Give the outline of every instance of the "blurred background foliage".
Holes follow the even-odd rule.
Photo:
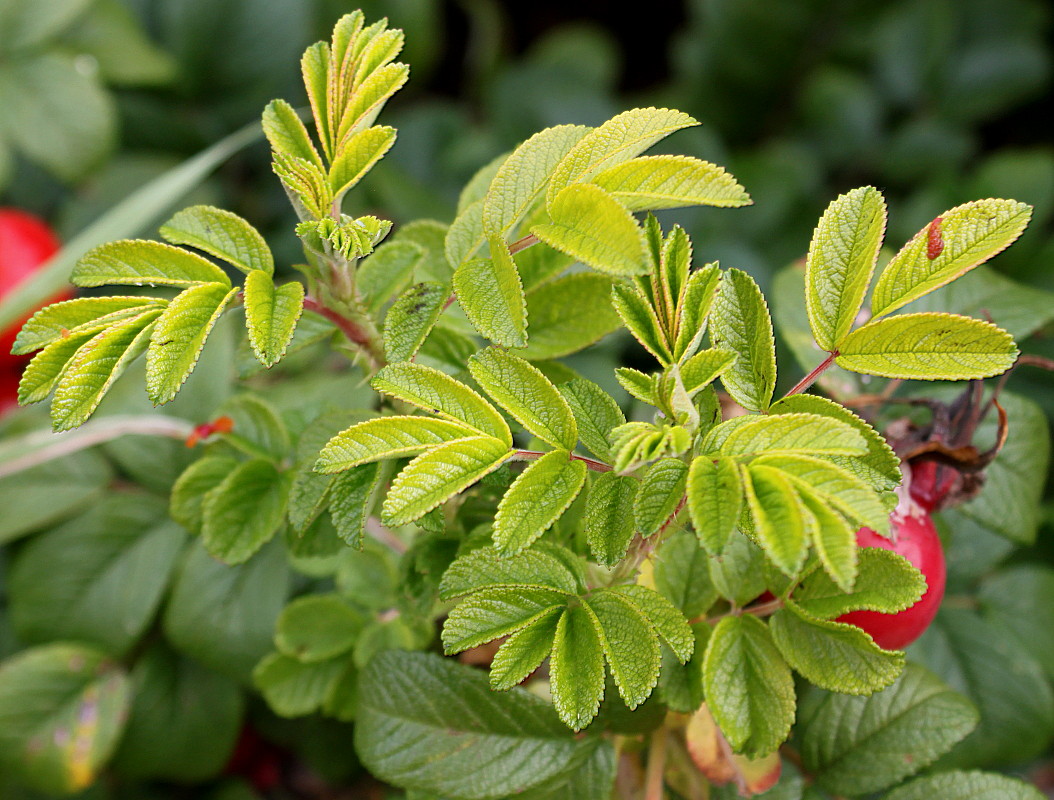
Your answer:
[[[781,313],[776,273],[805,254],[816,219],[838,192],[869,183],[884,191],[890,206],[889,243],[896,248],[939,212],[970,199],[1008,196],[1035,205],[1034,221],[1020,241],[991,264],[997,272],[1037,289],[1054,289],[1054,142],[1048,120],[1054,51],[1050,3],[1039,0],[654,0],[628,14],[614,4],[583,0],[525,3],[472,0],[52,0],[0,0],[0,203],[41,213],[68,240],[133,191],[255,119],[274,96],[304,102],[297,63],[304,46],[327,35],[337,17],[357,7],[405,29],[411,82],[389,105],[384,121],[400,129],[396,146],[355,195],[350,214],[373,213],[401,224],[423,217],[452,220],[460,190],[478,169],[543,127],[565,123],[597,124],[622,110],[644,104],[684,109],[704,124],[674,136],[670,149],[723,164],[748,188],[755,205],[737,211],[703,208],[664,213],[663,224],[682,223],[694,239],[697,259],[750,270]],[[210,202],[242,214],[266,233],[280,265],[301,258],[290,212],[261,140],[233,158],[181,203]],[[272,719],[270,738],[295,740],[322,773],[339,777],[354,769],[340,731],[323,722],[292,725]],[[1054,519],[1048,486],[1038,545],[1013,551],[1012,560],[1054,562]],[[1054,295],[1032,293],[1030,303],[1050,305],[1024,350],[1054,358]],[[580,357],[574,365],[592,377],[619,357],[635,358],[629,342],[620,339]],[[1050,376],[1020,369],[1010,384],[1054,415]],[[956,556],[970,581],[1008,555],[1010,543]],[[1002,762],[1032,757],[1011,737]],[[1037,590],[1037,607],[1054,598],[1054,577]],[[13,646],[0,635],[0,657]],[[1049,737],[1044,729],[1033,738],[1040,747]]]

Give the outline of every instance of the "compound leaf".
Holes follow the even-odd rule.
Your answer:
[[[638,584],[623,584],[611,588],[609,592],[624,596],[638,609],[651,624],[659,636],[671,649],[682,664],[692,657],[695,645],[695,637],[683,613],[664,596],[653,590]]]
[[[526,679],[551,652],[559,620],[562,614],[562,608],[554,607],[535,619],[531,624],[510,635],[497,651],[491,663],[490,678],[491,685],[495,690],[504,691],[509,689]]]
[[[156,298],[136,296],[114,296],[110,297],[84,297],[52,304],[37,311],[23,326],[17,336],[11,351],[15,355],[25,355],[90,329],[100,329],[155,308],[163,308],[168,301]]]
[[[304,285],[297,281],[292,281],[276,287],[269,274],[261,270],[254,270],[247,275],[244,287],[246,322],[250,343],[259,362],[268,368],[274,366],[284,355],[293,337],[299,319],[303,311]]]
[[[478,591],[464,599],[450,612],[443,627],[442,638],[445,652],[449,655],[461,652],[510,634],[530,625],[536,620],[567,604],[568,596],[560,591],[538,587],[495,587]]]

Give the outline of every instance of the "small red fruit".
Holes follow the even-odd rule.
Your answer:
[[[912,606],[898,613],[888,614],[871,611],[854,611],[839,617],[838,621],[854,625],[869,633],[879,646],[888,650],[903,649],[920,637],[934,619],[944,594],[946,574],[945,558],[938,534],[928,511],[914,504],[909,504],[910,510],[904,513],[898,508],[891,516],[892,539],[886,539],[865,526],[857,532],[857,544],[862,547],[875,547],[893,551],[904,557],[922,573],[927,582],[927,589],[922,598]]]
[[[6,296],[19,284],[33,273],[59,249],[60,243],[45,222],[34,215],[12,208],[0,208],[0,298]],[[27,359],[10,355],[10,351],[18,331],[24,323],[24,319],[0,333],[0,369],[20,368]],[[68,293],[62,293],[48,302],[54,302],[68,297]]]
[[[953,468],[932,460],[919,460],[912,463],[911,470],[910,495],[913,500],[927,511],[931,513],[940,508],[948,495],[954,487],[958,472]]]

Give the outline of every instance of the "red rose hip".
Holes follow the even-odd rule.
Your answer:
[[[58,251],[60,243],[45,222],[32,214],[13,208],[0,208],[0,298],[4,297],[32,274]],[[0,368],[8,369],[20,367],[29,359],[10,355],[10,351],[18,331],[24,323],[24,319],[0,333]],[[64,299],[69,295],[62,293],[48,302]]]

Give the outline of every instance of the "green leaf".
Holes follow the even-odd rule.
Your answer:
[[[505,691],[520,683],[539,667],[543,660],[550,655],[556,634],[558,622],[562,615],[563,609],[559,607],[553,607],[525,627],[510,635],[497,651],[491,663],[490,680],[492,688],[499,691]]]
[[[844,516],[823,503],[814,495],[809,492],[801,492],[800,496],[803,506],[804,517],[810,538],[826,572],[843,591],[850,592],[853,588],[857,576],[859,551],[856,545],[856,529]]]
[[[672,109],[636,108],[617,115],[584,136],[557,164],[547,190],[547,204],[551,209],[557,196],[565,187],[590,180],[603,171],[634,158],[673,132],[699,123],[687,114]]]
[[[673,356],[667,344],[664,332],[655,311],[644,295],[639,290],[624,284],[616,284],[612,287],[611,298],[612,304],[628,330],[664,367],[672,362]]]
[[[209,283],[186,289],[173,299],[159,316],[151,334],[146,356],[146,381],[148,398],[157,406],[173,399],[196,365],[205,341],[222,313],[238,292],[227,283]]]
[[[295,332],[298,320],[303,312],[304,286],[296,280],[276,287],[268,274],[259,269],[249,273],[245,281],[244,291],[246,322],[250,343],[259,362],[268,368],[274,366],[285,354]]]
[[[262,125],[264,133],[274,151],[289,156],[303,159],[322,169],[323,163],[302,121],[294,108],[286,100],[276,99],[267,104],[262,115]]]
[[[825,619],[833,619],[854,610],[867,610],[885,613],[896,613],[914,605],[926,591],[926,582],[921,573],[903,557],[888,550],[870,547],[858,549],[858,574],[851,590],[844,590],[825,572],[815,571],[806,578],[795,592],[794,599],[798,606],[810,616]]]
[[[498,549],[506,555],[513,555],[527,547],[562,516],[581,490],[585,480],[587,469],[583,461],[572,458],[567,450],[554,450],[539,458],[520,474],[499,503],[494,519],[493,539]]]
[[[591,552],[598,563],[607,566],[614,566],[624,557],[635,532],[633,508],[638,484],[634,477],[620,476],[613,472],[605,472],[595,477],[589,490],[582,522],[582,528]]]
[[[393,304],[385,317],[384,332],[385,352],[390,363],[411,361],[443,312],[450,290],[447,285],[435,283],[418,283],[406,290]]]
[[[97,326],[88,326],[80,332],[55,341],[36,354],[24,370],[19,380],[18,401],[20,405],[27,405],[44,400],[63,376],[68,364],[78,350],[106,328]]]
[[[777,646],[790,665],[809,681],[820,688],[851,695],[870,695],[890,685],[900,674],[905,664],[903,654],[884,650],[877,646],[866,632],[855,626],[836,622],[811,619],[789,602],[785,607],[774,614],[770,621],[770,631]]]
[[[362,549],[366,524],[376,503],[376,497],[382,482],[388,479],[388,472],[375,465],[369,464],[348,470],[335,478],[330,489],[330,515],[339,536],[349,546]]]
[[[866,441],[854,426],[830,417],[802,413],[767,416],[754,416],[736,424],[720,446],[720,452],[727,456],[744,456],[783,453],[816,453],[838,455],[861,455],[866,452]]]
[[[285,460],[290,454],[291,444],[289,432],[282,418],[276,409],[256,394],[240,394],[223,403],[219,410],[233,419],[232,431],[222,435],[225,441],[248,455],[278,462]]]
[[[115,325],[97,335],[81,346],[65,365],[57,381],[51,408],[52,425],[55,431],[69,430],[81,424],[93,413],[112,384],[134,359],[146,349],[148,339],[161,310],[154,309]],[[39,358],[49,353],[50,347],[37,357]]]
[[[477,256],[487,239],[482,222],[483,201],[479,200],[471,204],[458,214],[447,230],[444,242],[444,253],[451,269],[455,269],[463,263]]]
[[[788,736],[795,712],[795,693],[791,671],[773,641],[766,625],[755,616],[727,616],[719,622],[709,641],[703,662],[704,688],[711,713],[734,750],[754,758],[773,752]]]
[[[804,508],[792,483],[780,470],[762,465],[757,465],[743,471],[745,496],[754,524],[756,539],[773,563],[788,577],[795,577],[803,565],[807,554],[808,543],[804,522]]]
[[[527,292],[528,326],[530,341],[520,355],[531,360],[559,358],[578,351],[594,343],[620,327],[620,320],[610,301],[612,278],[596,273],[584,272],[568,275],[542,284]]]
[[[142,286],[147,285],[189,288],[200,284],[221,283],[230,288],[230,280],[222,270],[207,259],[183,249],[158,242],[143,240],[122,240],[101,245],[86,253],[77,263],[70,280],[77,286],[90,287],[112,284]]]
[[[171,489],[169,513],[173,520],[194,534],[200,534],[203,518],[202,506],[206,494],[214,488],[240,464],[235,458],[227,456],[205,456],[192,463],[180,476]]]
[[[631,213],[609,194],[599,187],[591,184],[576,184],[563,189],[549,204],[550,222],[532,226],[531,232],[545,243],[602,272],[619,276],[645,274],[649,268],[642,229]]]
[[[507,424],[500,414],[475,391],[438,370],[409,362],[387,365],[375,375],[370,384],[378,391],[455,421],[461,422],[508,445],[512,444],[512,437]]]
[[[301,61],[301,71],[304,84],[306,89],[319,139],[327,156],[330,160],[333,156],[332,147],[332,137],[329,124],[331,117],[328,95],[327,76],[330,66],[330,49],[328,43],[320,41],[307,48],[303,54]]]
[[[617,403],[610,395],[593,382],[582,378],[576,378],[557,387],[567,402],[575,418],[580,440],[591,453],[601,460],[610,459],[610,447],[609,434],[612,429],[626,422],[625,417]]]
[[[453,284],[459,303],[472,324],[481,334],[495,343],[509,347],[524,347],[527,343],[527,313],[526,298],[517,268],[503,240],[492,236],[490,240],[491,259],[471,259],[460,265],[454,275]]]
[[[728,541],[721,556],[709,559],[710,581],[720,596],[741,607],[749,603],[761,594],[767,589],[766,558],[759,547],[740,531],[736,530]]]
[[[262,660],[253,671],[253,684],[261,693],[272,711],[280,717],[295,717],[304,716],[320,709],[326,699],[334,690],[345,669],[347,658],[342,658],[306,663],[280,653],[272,653]]]
[[[616,378],[624,390],[634,398],[643,402],[657,407],[663,404],[658,394],[657,387],[657,378],[628,367],[618,367],[615,371]]]
[[[72,640],[93,644],[116,656],[126,653],[145,632],[158,609],[187,536],[164,516],[164,505],[139,492],[112,495],[87,512],[64,525],[32,539],[11,566],[8,589],[11,623],[20,640],[29,645],[58,640]]]
[[[689,619],[694,619],[703,615],[712,607],[718,596],[710,578],[707,552],[700,547],[694,536],[686,532],[681,532],[664,541],[652,557],[653,577],[655,588]]]
[[[553,609],[565,606],[569,597],[560,591],[538,587],[496,587],[478,591],[464,599],[450,612],[443,626],[442,639],[445,652],[450,655],[471,649],[529,626],[536,620],[551,613]]]
[[[1054,571],[1041,563],[1010,565],[982,579],[978,596],[978,601],[985,617],[995,625],[1011,633],[1018,643],[1027,647],[1049,676],[1054,675],[1054,640],[1049,634],[1054,628]]]
[[[529,211],[543,192],[555,168],[572,147],[580,141],[591,129],[585,126],[571,125],[560,125],[540,131],[518,146],[497,171],[485,195],[482,210],[483,229],[489,234],[504,234],[515,227]]]
[[[550,682],[554,705],[561,720],[573,730],[578,731],[587,726],[597,714],[604,692],[604,653],[594,618],[582,605],[567,608],[560,619],[556,631],[550,663]]]
[[[382,507],[382,521],[390,525],[402,525],[415,520],[496,469],[510,456],[510,450],[506,443],[491,436],[478,436],[444,443],[416,457],[394,480]]]
[[[973,610],[944,608],[924,637],[912,649],[913,658],[932,669],[954,689],[964,694],[974,702],[980,712],[980,725],[941,761],[943,767],[982,767],[1023,763],[1043,753],[1054,735],[1054,694],[1040,664],[1032,654],[1032,644],[1020,645],[1010,632],[985,619]]]
[[[374,657],[360,677],[360,705],[355,730],[355,750],[368,770],[382,780],[407,789],[473,800],[500,800],[540,785],[580,765],[580,758],[597,746],[591,739],[577,740],[557,719],[550,704],[517,687],[506,693],[493,693],[481,671],[430,655],[392,651]]]
[[[924,768],[966,736],[977,724],[977,712],[968,700],[950,689],[928,671],[910,663],[896,682],[885,690],[869,697],[855,697],[842,694],[824,695],[801,723],[801,753],[806,769],[815,774],[820,785],[833,793],[859,795],[883,789]]]
[[[681,663],[685,662],[692,656],[695,644],[695,639],[690,627],[684,616],[667,598],[655,591],[639,584],[623,584],[612,587],[607,591],[625,597],[647,619],[661,639],[669,646]]]
[[[554,447],[570,450],[577,444],[578,434],[575,419],[566,401],[549,380],[536,368],[523,359],[496,347],[491,347],[476,354],[469,359],[468,366],[473,377],[487,393],[529,431]]]
[[[25,355],[67,338],[93,329],[98,330],[155,308],[163,308],[168,301],[155,298],[136,296],[115,296],[111,297],[84,297],[52,304],[36,312],[22,327],[10,352],[15,355]]]
[[[245,679],[262,656],[271,650],[274,627],[289,592],[290,579],[284,549],[277,544],[265,548],[244,565],[228,566],[210,556],[200,543],[194,543],[183,564],[165,607],[163,627],[166,638],[177,649],[216,671],[240,680]]]
[[[1012,200],[988,199],[964,204],[945,212],[916,234],[888,264],[880,275],[874,289],[871,304],[873,317],[884,316],[917,298],[947,283],[1002,251],[1020,236],[1031,218],[1032,206]]]
[[[810,324],[815,340],[824,351],[835,351],[853,326],[870,283],[885,232],[887,214],[883,195],[874,187],[862,187],[841,195],[827,207],[814,232],[806,264],[806,302]]]
[[[591,181],[609,192],[630,211],[656,210],[699,205],[726,207],[748,206],[752,201],[742,186],[720,166],[690,156],[660,155],[639,157],[606,169],[595,176]]]
[[[344,109],[337,132],[337,139],[342,142],[347,141],[348,135],[353,133],[372,123],[388,99],[405,84],[409,74],[408,64],[394,63],[380,67],[359,83]]]
[[[919,778],[906,785],[898,787],[885,796],[886,800],[931,800],[936,797],[945,800],[975,800],[979,798],[998,798],[1002,800],[1043,800],[1043,794],[1033,786],[1016,779],[1002,775],[977,771],[950,771],[937,773]]]
[[[159,231],[164,239],[173,244],[191,246],[228,263],[247,274],[260,270],[271,276],[274,271],[273,257],[262,235],[245,220],[232,212],[206,205],[198,205],[183,209],[166,222]]]
[[[349,651],[354,645],[365,624],[365,618],[336,594],[310,594],[298,598],[284,608],[278,619],[275,634],[275,645],[280,653],[306,663],[322,661]]]
[[[735,401],[749,410],[764,411],[770,404],[776,380],[775,346],[770,315],[764,299],[754,279],[744,271],[730,268],[723,274],[710,318],[710,339],[714,347],[730,350],[738,354],[738,359],[721,377],[722,384]]]
[[[736,463],[730,459],[699,456],[692,462],[687,479],[687,503],[695,531],[701,543],[711,555],[721,555],[739,521],[743,495],[742,479]]]
[[[44,6],[30,6],[14,5],[5,7],[4,18],[4,37],[2,43],[4,51],[16,51],[34,48],[46,43],[63,33],[80,17],[91,4],[89,0],[55,0]]]
[[[341,143],[338,156],[334,160],[329,171],[329,184],[335,203],[339,203],[347,192],[356,185],[387,152],[395,142],[397,130],[388,126],[376,126],[357,132]]]
[[[362,295],[371,311],[377,312],[390,300],[409,285],[410,279],[416,267],[424,260],[425,250],[417,244],[405,241],[386,241],[361,262],[356,275],[356,287]]]
[[[52,644],[24,651],[0,665],[0,762],[6,774],[17,776],[23,782],[51,796],[78,793],[92,783],[115,749],[123,731],[130,698],[129,682],[123,670],[99,650],[72,644]]]
[[[238,736],[244,709],[243,693],[237,683],[173,652],[161,642],[157,642],[137,659],[131,674],[133,702],[125,731],[113,760],[113,768],[122,776],[140,779],[158,779],[174,781],[207,781],[218,773],[230,757]]]
[[[643,537],[648,537],[659,531],[673,516],[680,509],[684,496],[688,470],[688,466],[678,458],[663,458],[650,465],[644,474],[634,504],[634,517],[637,528]]]
[[[263,459],[253,459],[242,463],[205,497],[203,504],[202,542],[211,555],[228,564],[239,564],[245,562],[273,537],[284,520],[290,483],[289,475],[278,472],[273,463]]]
[[[540,549],[528,549],[510,557],[501,556],[495,548],[481,547],[455,560],[444,573],[439,588],[440,598],[444,600],[490,587],[519,585],[523,586],[546,587],[572,595],[578,592],[576,577],[562,560],[552,552]]]
[[[674,346],[674,356],[679,360],[686,355],[691,355],[698,347],[707,327],[708,318],[720,283],[721,271],[717,263],[710,263],[689,274],[678,308],[678,330]]]
[[[599,591],[594,593],[584,601],[585,607],[591,614],[598,631],[602,648],[620,694],[627,706],[632,710],[649,697],[657,682],[660,668],[660,648],[651,625],[633,603],[615,593]]]
[[[854,331],[843,341],[836,362],[840,366],[851,371],[893,378],[928,380],[963,380],[983,378],[1003,373],[1013,365],[1019,352],[1011,336],[1000,328],[981,320],[945,313],[923,313],[919,314],[903,314],[887,319],[871,322]]]
[[[696,353],[679,367],[682,382],[687,393],[691,397],[708,385],[734,364],[738,357],[734,352],[713,348]]]
[[[426,417],[410,416],[390,416],[376,418],[359,423],[334,436],[320,452],[316,468],[320,472],[328,473],[341,472],[376,460],[418,455],[440,444],[477,435],[476,431],[462,423]]]

